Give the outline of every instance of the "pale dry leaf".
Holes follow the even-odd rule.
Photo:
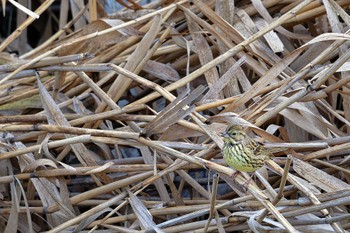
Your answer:
[[[294,178],[298,184],[299,182],[302,186],[306,187],[306,189],[310,191],[314,194],[321,194],[321,191],[315,186],[311,183],[310,183],[304,179],[295,175],[289,174],[293,176],[293,180]]]
[[[334,230],[330,224],[319,224],[315,225],[297,226],[295,228],[302,232],[312,232],[316,233],[320,232],[325,233],[333,233],[334,231]],[[296,216],[294,217],[297,219],[303,221],[316,221],[321,219],[322,218],[318,217],[313,214],[302,214],[304,215]]]
[[[257,215],[258,217],[260,213],[261,215],[261,211],[256,211],[256,213],[251,215],[249,218],[249,220],[247,221],[250,228],[252,230],[256,233],[261,233],[260,228],[262,228],[262,225],[256,221]],[[282,224],[277,221],[270,218],[264,218],[263,222],[264,222],[271,225],[276,227],[277,228],[283,229],[284,228]]]
[[[136,214],[137,218],[139,221],[142,228],[142,229],[149,230],[151,229],[157,232],[158,233],[163,233],[163,231],[159,228],[156,225],[151,214],[144,204],[140,201],[140,199],[135,196],[132,192],[128,190],[129,195],[130,199],[130,203],[135,214]]]
[[[56,161],[56,159],[50,152],[48,146],[49,141],[50,137],[54,134],[50,133],[47,133],[44,138],[40,145],[39,154],[43,153],[42,152],[41,150],[43,150],[46,157],[52,160],[52,161]]]
[[[334,10],[339,17],[344,21],[347,26],[350,26],[350,19],[349,15],[345,10],[344,8],[343,8],[333,0],[331,0],[329,1]]]
[[[123,28],[116,30],[124,36],[136,36],[140,37],[144,35],[144,34],[145,33],[141,32],[135,28],[131,27],[123,27]],[[124,21],[117,19],[103,18],[105,19],[98,19],[104,22],[110,26],[110,27],[114,27],[121,24],[125,23]]]
[[[143,67],[143,71],[144,71],[162,80],[172,82],[176,81],[180,79],[180,76],[177,71],[170,66],[156,61],[149,60],[145,66]]]
[[[207,99],[211,98],[215,98],[217,95],[217,93],[221,92],[223,89],[230,81],[234,76],[234,73],[245,63],[246,59],[246,57],[243,57],[233,64],[231,68],[228,69],[226,73],[219,78],[219,80],[210,87],[209,90],[203,97],[199,102],[202,103],[206,101]]]
[[[229,82],[226,86],[223,91],[225,97],[229,97],[241,94],[240,85],[244,91],[248,89],[251,85],[250,81],[248,80],[247,76],[241,68],[237,68],[233,74],[232,72],[232,77]],[[216,1],[215,8],[215,12],[221,17],[215,17],[218,21],[221,26],[233,28],[231,25],[233,25],[234,21],[235,3],[232,1]],[[222,76],[230,70],[230,69],[236,62],[235,58],[230,58],[225,61],[219,65],[220,68],[218,73]],[[221,54],[226,52],[229,46],[223,41],[218,39],[217,42],[220,53]],[[225,31],[221,29],[219,25],[214,21],[214,27],[217,32],[223,35],[223,37],[228,36],[232,33],[228,32],[230,31]],[[240,111],[246,107],[242,105],[239,109]],[[229,35],[224,35],[228,33]],[[239,56],[242,54],[240,52]]]
[[[4,233],[17,233],[18,226],[19,210],[21,193],[19,189],[16,185],[15,180],[10,184],[11,196],[11,210],[8,219],[6,227]]]
[[[181,101],[186,95],[188,93],[183,92],[173,101],[164,108],[160,113],[156,115],[156,117],[145,126],[143,130],[144,133],[147,133],[147,131],[155,131],[155,127],[157,127],[162,128],[159,126],[161,122],[170,118],[170,117],[174,112],[174,110],[173,110]]]
[[[157,158],[156,157],[157,154],[155,153],[152,154],[149,148],[144,146],[140,146],[142,147],[138,147],[138,148],[140,151],[145,164],[147,164],[151,165],[155,164]],[[154,186],[155,185],[160,197],[163,202],[167,202],[171,201],[168,191],[163,181],[159,179],[153,182]]]
[[[91,112],[87,110],[83,103],[75,97],[73,99],[73,108],[75,112],[82,115],[86,114],[90,114]]]
[[[344,190],[348,190],[350,189],[350,185],[333,176],[332,176],[321,170],[303,161],[296,158],[293,158],[293,168],[299,175],[303,177],[314,185],[318,187],[327,192],[330,192]]]
[[[84,8],[84,2],[81,0],[76,0],[74,1],[70,0],[70,5],[71,13],[73,16],[78,14],[79,11]],[[82,28],[83,27],[87,24],[87,20],[89,17],[88,13],[86,12],[83,17],[80,17],[74,24],[75,30],[78,31],[78,29]]]
[[[274,31],[267,32],[269,33],[264,34],[264,37],[270,47],[274,53],[284,52],[284,47],[283,43],[278,36]],[[261,18],[257,18],[254,22],[258,29],[260,30],[268,25],[268,23],[262,19]]]
[[[69,9],[69,1],[61,1],[60,8],[59,26],[59,28],[64,28],[67,23],[68,19]],[[66,33],[64,31],[61,36],[58,38],[63,39],[65,37]],[[85,10],[87,9],[86,7]]]
[[[327,131],[325,132],[323,132],[317,127],[318,125],[311,121],[311,122],[301,115],[299,111],[292,109],[285,109],[281,111],[280,114],[291,121],[298,126],[308,132],[322,139],[326,139],[328,138]]]
[[[144,133],[148,136],[163,130],[176,123],[181,119],[187,116],[194,111],[195,107],[193,105],[189,107],[187,106],[196,99],[204,92],[206,88],[201,85],[194,90],[186,97],[185,96],[186,92],[181,94],[173,101],[166,107],[150,122],[144,127]]]
[[[338,68],[336,72],[343,72],[350,71],[350,62],[346,62],[339,68]],[[332,65],[328,65],[323,67],[322,68],[322,69],[326,69]]]
[[[59,193],[55,185],[44,178],[37,179],[33,177],[31,180],[44,206],[48,206],[55,203],[56,200],[61,200]],[[49,222],[54,225],[67,220],[68,216],[74,216],[71,211],[62,212],[62,210],[49,215]],[[19,163],[21,171],[30,164],[35,163],[34,156],[30,152],[19,157]],[[21,149],[27,147],[23,143],[19,142],[15,142],[16,148]],[[11,137],[11,134],[8,133],[7,137]],[[66,184],[61,184],[62,186]],[[71,205],[71,210],[73,209]],[[63,209],[67,207],[62,207]],[[63,188],[65,187],[60,187]],[[69,209],[69,204],[68,206]]]
[[[60,161],[56,161],[66,169],[73,172],[77,172],[77,169],[67,164]]]
[[[61,111],[59,107],[55,102],[52,97],[41,82],[39,78],[37,76],[37,81],[40,95],[42,103],[46,113],[49,124],[64,126],[66,126],[70,127],[70,124]],[[97,165],[96,161],[92,158],[88,152],[88,151],[83,143],[78,143],[76,144],[72,144],[71,147],[79,160],[83,165],[88,165],[92,166]],[[70,134],[65,134],[65,137],[68,138],[75,136]],[[103,177],[103,179],[108,179],[108,177]]]
[[[110,167],[115,163],[112,162],[108,162],[103,165],[97,168],[96,168],[84,173],[85,174],[90,174],[99,173],[104,171]]]
[[[302,214],[304,215],[296,216],[294,217],[299,220],[310,221],[322,219],[320,217],[316,216],[313,214]],[[334,232],[334,229],[330,226],[332,225],[326,224],[319,224],[318,226],[317,224],[318,230],[319,231],[315,231],[316,233],[319,232]],[[310,228],[314,226],[310,226],[309,230],[311,230]],[[299,229],[298,227],[297,229]],[[309,232],[308,230],[307,232]]]
[[[336,40],[350,40],[350,35],[339,33],[323,33],[310,41],[306,43],[297,49],[299,49],[309,46],[309,45],[325,41]]]
[[[206,39],[203,35],[202,29],[199,26],[194,20],[186,14],[186,17],[189,29],[192,36],[193,41],[193,45],[197,48],[196,49],[201,65],[204,66],[208,63],[214,59],[209,45]],[[219,75],[216,68],[212,68],[203,73],[205,77],[209,87],[210,87],[216,83],[219,79]],[[222,94],[220,97],[220,92],[219,92],[215,94],[215,98],[223,98]]]
[[[7,0],[20,10],[24,12],[28,15],[34,18],[38,19],[39,17],[40,16],[36,13],[32,11],[20,4],[13,0]],[[4,2],[3,5],[4,6]],[[2,8],[4,9],[6,8]]]
[[[19,179],[15,176],[14,175],[14,179],[18,185],[21,191],[22,196],[23,194],[23,199],[26,210],[26,217],[28,218],[24,219],[27,221],[20,220],[19,228],[22,228],[23,230],[23,225],[27,225],[25,227],[29,233],[35,232],[33,230],[33,223],[32,221],[30,212],[29,207],[28,201],[26,195],[26,193]],[[25,216],[19,216],[20,218]]]
[[[166,129],[161,135],[160,140],[165,141],[173,141],[186,138],[202,136],[203,134],[199,132],[196,130],[192,130],[186,127],[176,124],[175,124]]]
[[[320,115],[318,110],[313,103],[303,103],[297,102],[290,105],[285,109],[280,112],[280,114],[287,118],[303,129],[321,138],[328,138],[328,128],[333,125]],[[288,99],[286,97],[280,96],[276,101],[271,104],[271,107],[275,106],[281,102],[282,102]],[[270,107],[265,110],[270,111]],[[307,124],[304,122],[308,122]]]
[[[332,30],[332,32],[339,33],[340,33],[344,30],[343,29],[341,22],[339,20],[339,16],[328,0],[322,0],[324,6],[326,11],[327,18]]]
[[[23,172],[31,172],[35,170],[39,167],[41,166],[45,167],[47,166],[55,168],[57,168],[57,166],[52,160],[48,159],[37,159],[23,168]]]
[[[64,116],[60,109],[49,93],[41,82],[41,81],[37,76],[38,90],[39,88],[40,98],[43,106],[45,110],[45,111],[48,121],[49,124],[66,126],[70,126],[67,120]]]
[[[104,209],[83,219],[76,228],[72,232],[72,233],[76,233],[83,232],[84,229],[88,226],[95,220],[103,214],[107,212],[111,212],[113,210],[110,208],[104,208]]]
[[[245,38],[249,38],[259,31],[255,24],[255,23],[251,17],[243,10],[240,9],[236,11],[236,12],[238,20],[235,22],[234,26]],[[254,42],[249,44],[249,47],[252,52],[256,54],[260,57],[267,61],[267,63],[274,64],[280,61],[282,59],[276,55],[270,48],[268,45],[266,45],[259,37],[259,39],[254,41]],[[266,71],[266,65],[262,63],[258,64],[263,67],[265,67],[259,71],[264,70],[264,74]],[[251,67],[254,69],[258,70],[258,67]]]
[[[228,13],[232,15],[230,17],[232,20],[227,20],[226,18],[225,20],[212,10],[209,5],[208,6],[205,2],[198,0],[192,0],[195,4],[201,11],[207,17],[213,22],[215,26],[221,29],[221,32],[225,33],[225,36],[229,37],[231,40],[238,44],[239,43],[244,39],[244,36],[229,23],[229,21],[232,23],[237,20],[235,17],[236,16],[236,12],[239,11],[239,8],[234,8],[234,11],[229,11]],[[228,7],[233,10],[232,3],[227,3],[231,6]]]
[[[100,143],[96,142],[94,144],[99,147],[99,148],[101,152],[102,153],[99,153],[101,157],[105,158],[107,160],[112,160],[110,159],[114,158],[113,154],[108,145],[104,143]],[[111,123],[110,123],[111,125],[113,124]]]
[[[254,7],[264,19],[268,25],[269,24],[271,23],[276,19],[273,19],[269,12],[266,8],[261,0],[252,0],[252,4]],[[287,30],[281,26],[279,26],[274,29],[277,31],[281,34],[288,38],[304,40],[308,40],[312,38],[311,36],[303,34],[294,34],[294,33]]]
[[[189,45],[188,40],[179,33],[176,29],[172,28],[172,38],[175,44],[182,48],[186,50],[194,51],[195,53],[195,48],[193,48],[193,44]],[[189,48],[190,46],[190,50]]]
[[[1,71],[4,72],[8,70],[9,69],[5,67],[11,66],[11,64],[21,63],[24,61],[18,58],[13,54],[6,52],[0,52],[0,59]]]

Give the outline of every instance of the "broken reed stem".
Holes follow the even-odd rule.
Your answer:
[[[219,175],[214,173],[212,183],[212,188],[210,200],[210,207],[209,216],[206,225],[205,224],[204,232],[207,232],[209,226],[212,219],[215,214],[216,210],[215,208],[216,202],[217,191],[219,179]]]
[[[350,175],[350,170],[336,165],[332,164],[328,162],[323,161],[318,159],[313,159],[310,161],[317,163],[318,163],[327,167],[334,168],[332,169],[338,170]]]
[[[292,159],[290,155],[288,155],[285,165],[283,174],[281,180],[278,193],[274,200],[272,202],[273,205],[277,205],[277,204],[281,199],[283,196],[283,192],[287,179],[287,178],[289,171],[290,166],[292,162]],[[267,215],[269,210],[265,209],[258,218],[257,220],[258,224],[259,222],[260,224]]]
[[[325,209],[334,207],[335,206],[344,205],[348,205],[350,202],[350,197],[344,197],[338,199],[324,202],[317,205],[307,206],[308,207],[299,208],[298,210],[288,211],[290,212],[281,213],[286,217],[292,217],[305,214],[311,213],[313,212],[325,210]],[[330,216],[326,216],[327,219],[331,219],[334,217]],[[337,222],[333,222],[332,225],[335,224],[340,224]],[[337,232],[342,232],[338,230]]]
[[[28,69],[31,69],[36,68],[49,66],[61,64],[69,62],[77,61],[81,61],[90,58],[92,58],[94,55],[90,53],[79,53],[81,54],[66,55],[68,56],[52,57],[46,58],[28,67]],[[22,62],[21,62],[13,64],[4,65],[0,65],[0,72],[9,72],[13,71],[19,67],[20,66],[26,63],[26,61]]]
[[[91,166],[87,167],[74,167],[74,169],[59,168],[55,169],[34,171],[29,173],[23,173],[12,176],[4,176],[0,177],[0,184],[4,184],[8,183],[13,182],[13,178],[15,177],[19,180],[24,180],[29,179],[34,177],[39,178],[50,178],[62,176],[85,176],[96,173],[100,173],[101,172],[100,168],[103,166]],[[131,173],[136,171],[141,172],[150,171],[154,168],[150,165],[140,164],[129,164],[127,165],[112,165],[104,169],[103,171],[108,173],[113,172],[126,172]],[[164,169],[170,166],[167,164],[160,164],[156,166],[159,169]]]
[[[303,155],[303,159],[304,161],[308,161],[310,160],[324,157],[341,152],[342,151],[350,149],[350,142],[342,144],[338,145],[335,145],[335,146],[324,149],[314,152],[307,154],[304,157]]]
[[[18,122],[28,123],[29,122],[40,122],[47,121],[47,116],[43,114],[36,114],[34,115],[14,115],[4,116],[0,116],[0,123],[2,124]],[[68,120],[72,120],[77,119],[86,115],[72,114],[64,114],[65,118]]]
[[[86,143],[91,142],[91,136],[89,135],[80,135],[82,136],[77,136],[61,140],[58,140],[53,142],[49,142],[47,145],[49,149],[55,148],[68,145],[79,143]],[[0,159],[1,160],[17,157],[16,156],[39,151],[42,147],[42,145],[35,145],[33,146],[27,147],[14,150],[14,151],[3,153],[1,154]]]
[[[84,134],[88,135],[97,136],[112,137],[128,139],[136,139],[139,137],[139,133],[127,132],[126,132],[111,130],[88,129],[73,127],[54,125],[39,124],[31,125],[20,125],[4,124],[0,124],[0,132],[15,131],[42,131],[54,133],[63,133],[80,135],[84,135]]]
[[[112,110],[104,112],[81,117],[81,118],[74,119],[70,121],[69,122],[71,126],[75,126],[83,124],[87,122],[91,122],[104,119],[111,118],[115,117],[121,114],[126,113],[137,111],[145,108],[145,105],[137,105],[139,106],[134,105],[136,106],[128,106],[121,109]],[[19,135],[12,139],[18,141],[27,139],[26,134],[22,135]],[[41,132],[37,131],[39,132],[31,132],[27,135],[30,137],[34,136],[38,136],[43,134],[46,132]],[[3,118],[7,119],[7,117],[3,115]],[[111,140],[106,138],[106,141]],[[1,120],[2,116],[1,118],[0,116],[0,122]]]

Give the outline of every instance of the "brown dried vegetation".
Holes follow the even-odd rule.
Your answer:
[[[155,1],[143,7],[132,1],[118,1],[126,7],[108,18],[98,0],[89,0],[87,5],[69,6],[69,1],[61,1],[60,31],[50,34],[41,45],[16,57],[6,52],[12,43],[25,35],[25,29],[35,20],[34,15],[19,23],[17,30],[0,42],[0,144],[1,232],[60,232],[64,231],[117,232],[234,232],[244,231],[265,232],[344,232],[350,229],[348,206],[350,202],[349,168],[350,132],[349,35],[350,18],[347,13],[350,4],[349,0],[298,1],[254,0],[250,1],[210,0]],[[231,124],[241,124],[267,147],[285,147],[287,151],[279,153],[255,174],[253,181],[247,183],[248,175],[243,173],[233,179],[234,170],[226,166],[219,151],[223,144],[220,134]],[[47,0],[34,12],[39,15],[48,10],[54,0]],[[74,18],[67,22],[68,10]]]

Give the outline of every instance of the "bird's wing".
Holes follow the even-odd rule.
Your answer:
[[[252,139],[247,139],[244,145],[249,148],[256,157],[266,157],[266,156],[270,157],[269,152],[268,153],[262,145],[262,144]]]

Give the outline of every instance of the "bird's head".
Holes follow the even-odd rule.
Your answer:
[[[231,126],[221,135],[225,138],[223,139],[225,143],[229,143],[233,144],[243,142],[247,136],[243,129],[240,125],[233,125]]]

